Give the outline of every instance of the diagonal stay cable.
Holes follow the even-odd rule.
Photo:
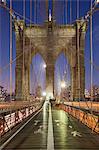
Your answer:
[[[34,23],[33,21],[26,17],[25,17],[13,9],[11,10],[13,15],[13,13],[14,13],[19,16],[25,20],[30,22],[31,21],[31,23],[35,24]],[[4,8],[10,12],[8,13],[12,13],[10,11],[10,8],[5,5],[4,6],[1,2],[0,5],[3,9]]]

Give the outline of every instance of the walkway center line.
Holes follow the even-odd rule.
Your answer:
[[[51,108],[51,104],[49,102],[49,116],[48,127],[48,131],[47,144],[47,150],[54,150],[54,142],[53,129],[52,117]]]

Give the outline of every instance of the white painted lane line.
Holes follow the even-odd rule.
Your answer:
[[[9,139],[0,146],[0,150],[2,150],[14,137],[27,125],[39,112],[43,109],[41,108],[37,113],[32,116],[29,120],[18,129]]]
[[[54,141],[53,130],[53,126],[52,119],[51,106],[49,102],[49,116],[48,127],[48,131],[47,144],[47,150],[54,150]]]

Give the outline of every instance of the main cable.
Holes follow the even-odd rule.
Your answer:
[[[12,14],[11,16],[12,12],[12,0],[10,0],[10,101],[12,98]]]
[[[25,92],[24,90],[25,88],[25,52],[24,54],[25,46],[25,14],[26,8],[25,7],[26,3],[25,5],[26,1],[24,0],[23,3],[23,11],[24,21],[23,34],[23,64],[22,69],[23,67],[22,71],[23,75],[23,85],[22,86],[23,98],[24,100],[24,98],[25,94],[24,96]]]

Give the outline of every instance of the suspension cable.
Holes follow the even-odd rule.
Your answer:
[[[65,15],[64,17],[64,12],[65,6],[64,8],[65,5],[63,0],[62,4],[62,8],[61,6],[62,9],[61,13],[62,11],[62,17],[61,15],[62,19],[62,24],[64,24],[65,20],[64,22]]]
[[[77,25],[77,55],[78,69],[78,97],[80,102],[80,91],[81,93],[80,89],[81,91],[80,86],[80,57],[79,59],[80,55],[80,52],[79,41],[80,43],[79,38],[79,25]]]
[[[29,55],[30,59],[29,61],[31,62],[30,64],[30,67],[31,71],[29,72],[32,72],[33,70],[31,69],[33,69],[31,65],[32,62],[31,61],[32,59],[32,54],[31,53],[32,49],[31,51],[32,45],[31,40],[32,36],[31,38],[32,26],[32,0],[30,0],[30,50],[29,51],[30,55],[29,53],[30,57]],[[32,83],[32,82],[31,81],[31,83]]]
[[[12,97],[12,14],[11,16],[12,12],[12,0],[10,0],[10,101]]]
[[[35,9],[34,7],[35,11],[35,15],[34,20],[35,20],[35,24],[37,24],[37,0],[34,1],[34,5]]]
[[[8,69],[9,65],[10,67],[10,63],[9,63],[2,68],[0,68],[0,75],[4,70]],[[17,60],[23,55],[23,51],[21,54],[16,57],[12,60],[12,64]],[[92,64],[95,70],[99,71],[99,66],[97,65],[93,62]],[[87,58],[86,58],[89,63],[91,64],[91,61]],[[85,57],[81,54],[80,55],[81,57]],[[27,51],[29,51],[28,49]]]
[[[91,65],[91,69],[90,67],[91,71],[91,103],[93,100],[93,64],[92,66],[93,62],[93,42],[92,33],[93,27],[92,28],[93,24],[92,10],[92,0],[91,1],[91,10],[90,23],[90,55]]]
[[[68,0],[66,0],[66,24],[68,24]]]
[[[65,14],[65,0],[63,0],[63,11],[62,9],[63,15],[63,24],[65,24],[65,17],[66,19]]]
[[[32,43],[31,42],[31,37],[32,39],[31,35],[32,29],[31,31],[32,27],[32,0],[30,0],[30,63],[31,61],[31,57],[32,59],[31,53],[32,44],[31,46]]]
[[[77,20],[79,17],[79,0],[77,0]]]
[[[79,40],[80,37],[79,30],[79,21],[77,24],[77,60],[78,66],[77,67],[78,73],[77,74],[78,78],[75,79],[78,79],[78,89],[75,89],[79,91],[75,94],[77,94],[78,92],[77,98],[78,96],[79,105],[79,109],[80,107],[80,100],[81,88],[80,79],[81,81],[80,76],[80,70],[81,72],[80,67],[80,44],[79,46],[80,40],[79,42],[80,38]],[[79,0],[77,0],[77,19],[79,19],[79,12],[80,14],[79,5]],[[80,116],[80,113],[79,114]]]
[[[49,13],[48,10],[49,12],[48,7],[48,0],[46,0],[46,20],[48,20],[49,16],[48,15]]]
[[[25,19],[24,16],[19,13],[13,9],[12,10],[12,15],[16,14],[18,16],[22,18],[23,20],[31,22],[30,21],[30,19],[29,18],[25,16]],[[10,8],[5,5],[4,6],[1,2],[0,5],[1,7],[7,9],[5,10],[9,11],[10,14]],[[34,25],[34,21],[33,23],[31,19],[31,21]]]
[[[54,17],[55,13],[54,15],[55,11],[54,13],[55,6],[54,8],[55,0],[52,0],[52,20],[54,20]]]
[[[24,31],[25,26],[23,29],[23,71],[22,69],[23,73],[23,90],[25,87],[25,55],[24,51],[25,47],[25,29]],[[23,9],[24,23],[24,27],[25,25],[25,10],[26,12],[25,7],[26,3],[25,5],[26,1],[24,0],[23,3]],[[24,92],[26,91],[23,91],[23,99],[24,97]]]
[[[72,0],[70,0],[70,25],[72,22]]]

